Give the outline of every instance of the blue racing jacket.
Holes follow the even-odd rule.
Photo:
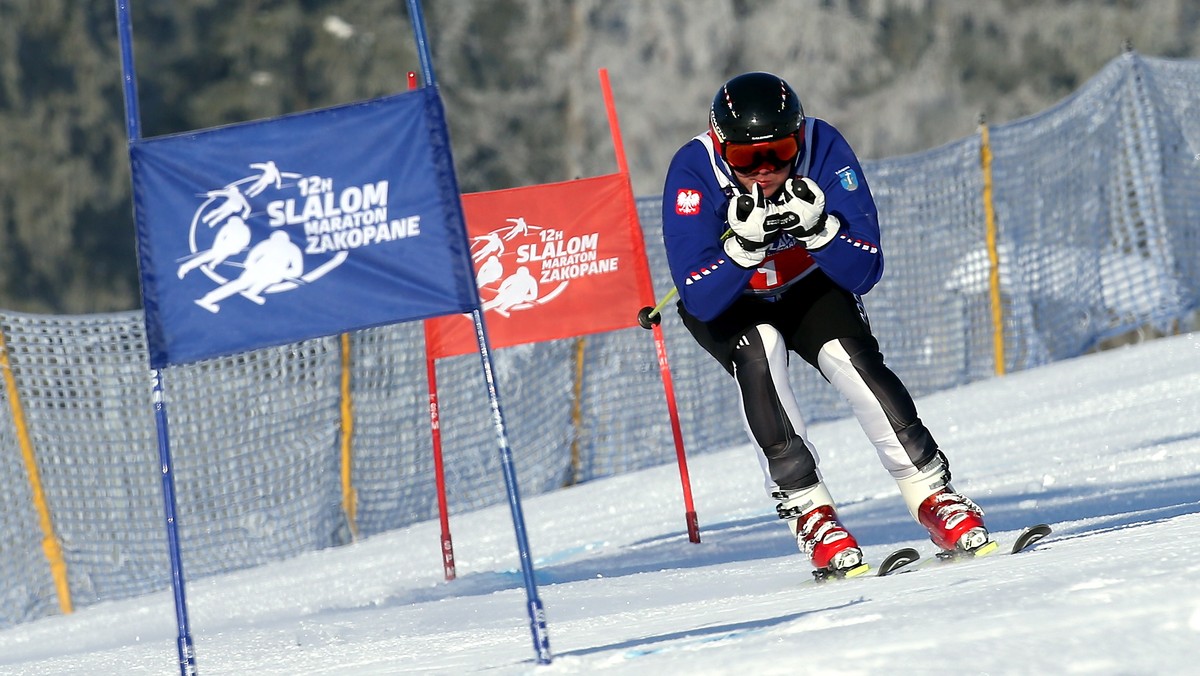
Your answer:
[[[819,250],[808,251],[796,240],[785,233],[772,244],[764,261],[752,271],[738,266],[725,255],[721,236],[728,230],[727,206],[732,195],[746,192],[737,182],[707,132],[692,139],[676,153],[667,171],[663,199],[663,237],[672,277],[686,312],[702,321],[712,321],[742,295],[774,296],[818,268],[838,285],[855,294],[865,294],[881,279],[884,265],[876,207],[858,160],[839,130],[823,120],[807,118],[804,147],[797,161],[796,176],[809,176],[825,192],[827,212],[836,216],[842,224],[837,237]]]

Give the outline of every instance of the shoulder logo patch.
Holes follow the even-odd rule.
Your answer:
[[[675,209],[677,214],[686,216],[691,215],[695,215],[699,213],[701,201],[701,193],[692,189],[680,189],[677,194]]]
[[[848,166],[841,169],[836,172],[840,180],[842,187],[847,191],[855,191],[859,186],[859,180],[856,173],[851,167]]]

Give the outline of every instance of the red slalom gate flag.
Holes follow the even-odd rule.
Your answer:
[[[653,303],[653,292],[636,208],[627,176],[619,173],[572,181],[464,195],[462,200],[477,285],[492,348],[559,339],[636,326],[638,309]],[[469,315],[451,315],[426,321],[429,355],[434,359],[478,351],[474,325]]]

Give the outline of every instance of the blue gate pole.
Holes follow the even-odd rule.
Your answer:
[[[500,453],[502,469],[515,532],[527,598],[527,606],[534,648],[538,664],[549,664],[552,660],[544,608],[538,593],[519,494],[517,479],[501,406],[499,390],[493,372],[490,344],[480,307],[478,303],[472,314],[484,376],[487,385],[492,417]],[[413,25],[425,86],[436,87],[431,55],[429,49],[420,0],[407,0],[410,17]],[[445,145],[448,153],[450,146],[447,137]]]
[[[158,448],[161,467],[165,523],[172,574],[171,580],[173,590],[178,632],[177,639],[177,650],[181,676],[196,676],[198,672],[193,642],[188,619],[185,586],[176,517],[176,505],[175,490],[169,445],[169,434],[162,379],[162,372],[158,369],[152,369],[154,410],[158,440]]]
[[[552,659],[549,643],[548,629],[543,605],[538,593],[520,498],[517,479],[500,402],[498,387],[493,373],[489,342],[482,318],[482,311],[477,308],[472,313],[485,380],[487,385],[492,417],[501,456],[501,463],[518,549],[527,598],[527,610],[538,664],[550,664]]]
[[[165,523],[172,574],[171,578],[178,630],[177,648],[181,676],[194,676],[198,674],[193,643],[188,620],[184,579],[176,518],[175,488],[169,446],[169,432],[161,370],[153,367],[150,372],[153,381],[152,390],[161,474]],[[128,140],[132,142],[141,138],[140,119],[133,55],[132,31],[129,10],[129,0],[116,0],[117,23],[122,63],[123,86]]]

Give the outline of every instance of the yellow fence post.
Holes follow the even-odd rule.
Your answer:
[[[352,481],[352,440],[354,425],[351,391],[351,342],[348,332],[340,335],[341,355],[340,402],[341,424],[341,479],[343,498],[342,504],[344,513],[353,538],[358,539],[358,531],[356,522],[357,498]]]
[[[983,197],[989,270],[990,303],[993,327],[993,339],[995,370],[996,376],[1003,376],[1006,371],[1006,362],[1004,338],[1004,322],[1000,284],[1000,266],[993,196],[992,155],[989,137],[989,128],[982,114],[980,118],[981,148],[981,164],[983,183]]]
[[[570,454],[570,474],[564,483],[564,487],[570,486],[579,482],[582,461],[580,456],[579,441],[582,435],[582,401],[584,370],[585,338],[581,336],[576,339],[575,370],[573,388],[573,397],[571,413],[573,431]]]
[[[8,399],[20,448],[43,536],[42,544],[44,553],[48,561],[62,612],[67,615],[73,612],[68,580],[67,567],[60,542],[54,531],[52,520],[29,435],[15,379],[12,373],[4,332],[0,329],[0,369],[3,373]]]

